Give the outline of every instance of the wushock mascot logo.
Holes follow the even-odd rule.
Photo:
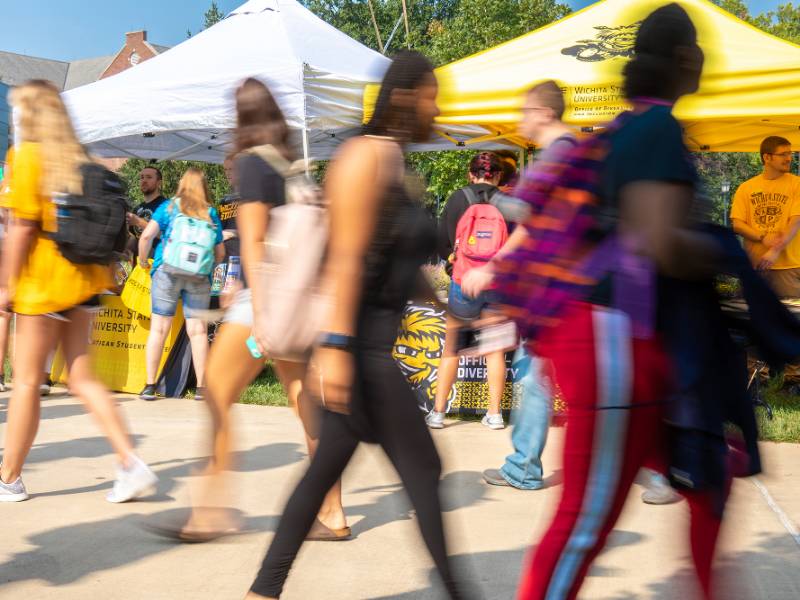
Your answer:
[[[416,393],[420,409],[426,411],[433,409],[437,385],[438,366],[444,351],[445,323],[443,312],[429,306],[412,306],[407,307],[393,351],[393,357]],[[448,410],[456,394],[455,387],[451,390],[447,404]]]
[[[561,50],[562,54],[575,57],[578,61],[589,62],[595,62],[619,58],[632,58],[634,50],[635,40],[641,21],[633,24],[614,27],[598,26],[594,27],[598,32],[594,39],[584,40],[579,40],[576,45]]]

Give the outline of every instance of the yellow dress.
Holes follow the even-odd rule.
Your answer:
[[[3,199],[13,218],[38,222],[39,229],[17,280],[10,283],[13,312],[26,315],[36,315],[64,311],[77,306],[109,288],[112,284],[110,267],[100,265],[80,265],[71,263],[61,255],[55,242],[48,238],[48,234],[56,231],[56,215],[54,202],[41,192],[42,163],[38,143],[22,143],[16,150],[14,154],[9,188]]]

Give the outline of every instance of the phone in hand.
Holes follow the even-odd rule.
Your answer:
[[[246,345],[252,357],[256,359],[262,359],[263,355],[260,351],[257,344],[255,337],[252,335],[246,339]]]
[[[456,352],[463,355],[480,356],[499,351],[507,351],[514,348],[518,345],[518,334],[516,324],[512,321],[502,321],[504,322],[478,327],[464,327],[458,331],[456,342]]]

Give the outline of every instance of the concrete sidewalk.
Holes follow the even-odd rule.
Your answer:
[[[233,478],[240,504],[254,533],[205,545],[179,545],[159,539],[141,528],[142,517],[188,505],[187,483],[206,455],[207,414],[202,402],[166,399],[151,404],[127,397],[120,398],[142,454],[162,478],[156,495],[141,502],[113,506],[103,499],[113,480],[114,458],[107,443],[75,399],[59,395],[43,400],[41,429],[23,475],[32,498],[26,503],[0,505],[0,598],[49,599],[242,599],[256,572],[287,497],[306,464],[301,427],[289,409],[237,405],[238,465]],[[340,544],[306,543],[290,577],[284,596],[287,600],[422,599],[443,597],[397,476],[378,447],[361,446],[344,477],[345,505],[357,539]],[[486,599],[513,599],[525,551],[546,526],[560,492],[562,429],[553,428],[545,460],[548,487],[535,493],[484,485],[481,470],[500,465],[509,447],[509,432],[491,432],[476,422],[455,422],[434,435],[444,463],[443,487],[446,521],[457,566],[482,586]],[[789,533],[800,520],[800,446],[764,444],[766,474],[760,477],[761,488],[749,480],[735,482],[719,558],[722,599],[800,599],[800,540]],[[580,597],[593,600],[689,600],[694,588],[686,538],[686,503],[660,507],[645,506],[637,499],[642,489],[636,486],[608,547],[595,564]],[[7,395],[0,396],[0,423],[4,423]]]

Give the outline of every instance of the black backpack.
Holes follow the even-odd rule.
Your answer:
[[[83,184],[81,195],[67,194],[56,195],[53,199],[57,212],[57,231],[51,236],[66,259],[75,264],[92,264],[109,265],[115,260],[116,254],[125,252],[128,238],[126,219],[129,207],[123,182],[118,176],[101,165],[89,162],[80,167]]]

